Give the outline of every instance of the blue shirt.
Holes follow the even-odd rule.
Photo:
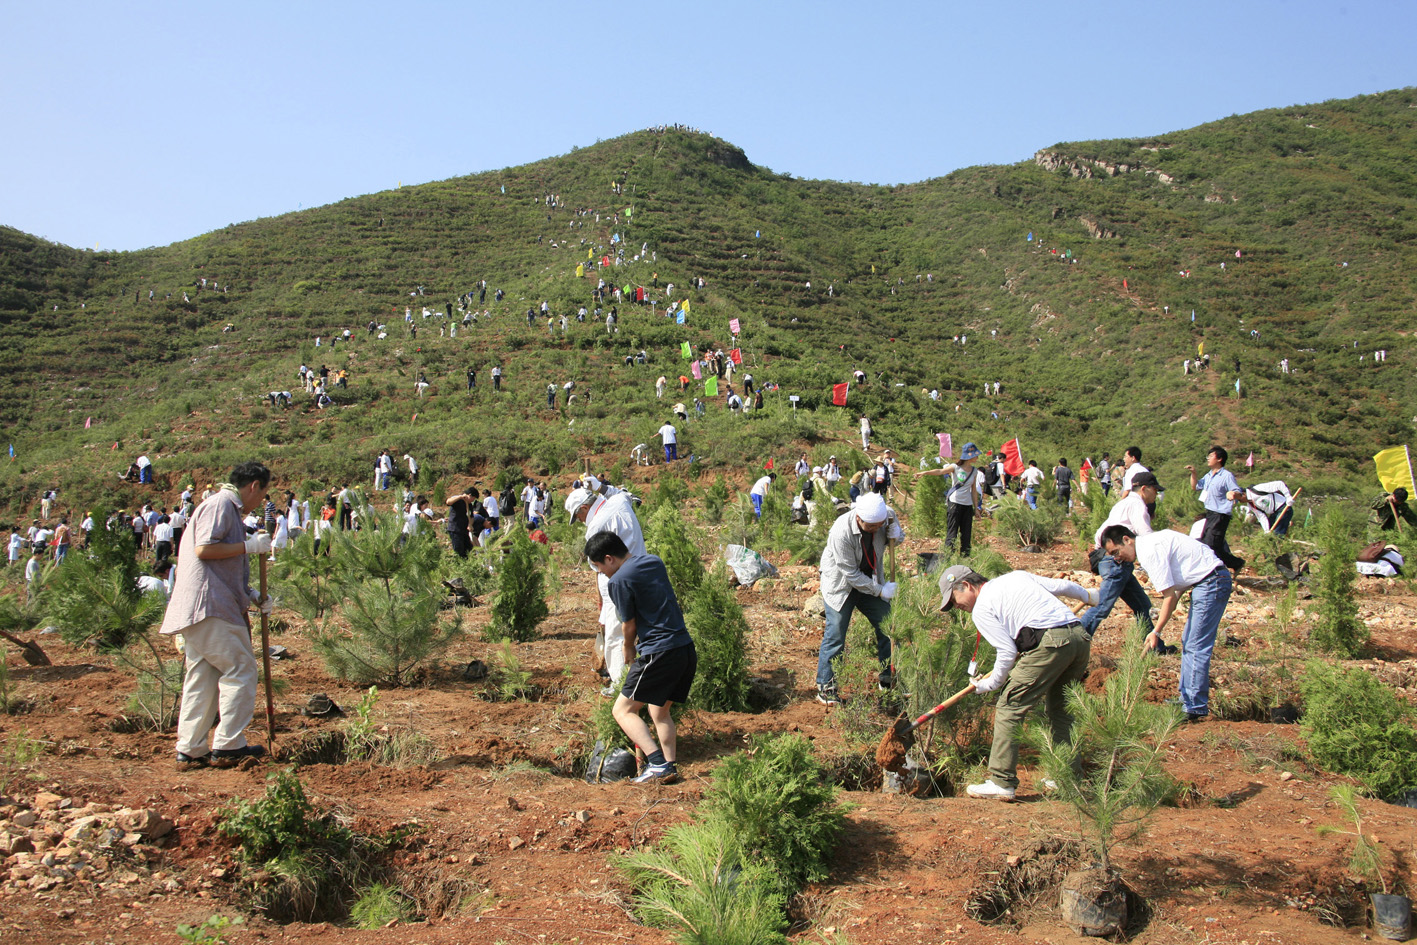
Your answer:
[[[1225,496],[1229,491],[1240,491],[1240,486],[1231,472],[1225,466],[1217,470],[1208,472],[1197,483],[1197,491],[1201,493],[1201,500],[1204,507],[1209,511],[1225,514],[1230,514],[1234,503]]]
[[[635,651],[642,656],[662,652],[692,643],[681,609],[662,560],[654,555],[644,554],[628,558],[608,581],[607,592],[622,622],[633,619],[636,623]]]

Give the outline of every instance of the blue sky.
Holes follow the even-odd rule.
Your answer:
[[[702,3],[400,3],[7,3],[0,43],[0,114],[7,140],[0,152],[0,223],[73,246],[130,249],[166,244],[226,225],[395,187],[526,163],[654,124],[678,121],[741,145],[752,162],[803,177],[886,183],[918,181],[970,165],[1018,162],[1055,142],[1159,134],[1248,111],[1346,97],[1417,84],[1417,5],[1406,0],[1381,3],[1244,2],[1175,4],[957,3],[732,2]]]

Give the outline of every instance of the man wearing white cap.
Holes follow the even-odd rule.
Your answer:
[[[899,521],[880,495],[869,493],[860,497],[851,511],[838,518],[830,529],[820,563],[821,591],[825,605],[825,627],[817,674],[818,702],[831,706],[838,702],[833,662],[844,654],[847,630],[853,611],[859,609],[865,614],[875,630],[876,653],[881,667],[879,683],[883,690],[892,687],[891,642],[882,629],[897,589],[896,583],[886,581],[886,541],[899,542],[904,536]]]
[[[992,672],[971,678],[977,694],[1002,689],[995,707],[993,740],[989,762],[989,780],[965,789],[970,797],[1013,800],[1018,784],[1016,730],[1033,707],[1043,700],[1054,740],[1061,742],[1069,739],[1072,721],[1066,707],[1066,686],[1085,677],[1090,653],[1090,638],[1075,615],[1056,598],[1069,597],[1095,605],[1098,594],[1072,582],[1046,578],[1018,570],[988,581],[965,564],[948,567],[939,579],[943,611],[957,608],[971,614],[978,633],[997,650]]]
[[[601,532],[611,532],[618,536],[627,548],[631,557],[646,554],[643,535],[630,497],[626,492],[604,498],[585,488],[576,488],[566,499],[564,507],[573,520],[586,523],[586,540]],[[625,669],[623,625],[608,592],[609,578],[598,574],[597,584],[601,606],[599,618],[603,628],[596,638],[596,651],[602,655],[611,684],[601,694],[615,697]]]

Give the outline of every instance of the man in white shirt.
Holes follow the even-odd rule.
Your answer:
[[[1159,485],[1153,473],[1144,472],[1134,478],[1132,491],[1112,507],[1106,520],[1095,534],[1094,544],[1098,558],[1097,573],[1103,578],[1098,603],[1082,615],[1081,622],[1089,636],[1095,635],[1098,627],[1109,614],[1119,599],[1126,603],[1139,623],[1150,633],[1153,628],[1150,612],[1150,600],[1135,576],[1133,564],[1115,560],[1102,551],[1102,533],[1111,525],[1123,525],[1138,535],[1150,533],[1152,529],[1148,507],[1154,505]],[[1165,646],[1158,635],[1156,649],[1159,656],[1174,652],[1177,648]]]
[[[662,441],[666,463],[677,460],[677,432],[675,427],[667,421],[659,429],[656,434]]]
[[[996,705],[988,781],[966,787],[969,797],[1013,800],[1018,786],[1016,730],[1036,703],[1043,700],[1053,738],[1060,743],[1069,740],[1073,721],[1066,707],[1066,686],[1085,677],[1090,653],[1090,638],[1073,613],[1056,598],[1062,595],[1095,605],[1098,593],[1071,582],[1015,571],[988,581],[964,564],[948,568],[940,577],[941,611],[957,608],[971,614],[978,633],[997,650],[992,672],[971,678],[977,694],[1002,689]]]
[[[1142,453],[1140,447],[1131,446],[1124,452],[1123,459],[1124,474],[1122,482],[1122,490],[1118,499],[1126,496],[1132,490],[1132,482],[1136,476],[1149,471],[1141,462]]]
[[[894,678],[891,663],[891,641],[883,631],[898,585],[888,580],[886,547],[889,543],[903,540],[904,535],[898,520],[880,495],[870,493],[860,497],[852,510],[836,519],[829,531],[819,566],[821,591],[825,607],[825,623],[816,677],[818,701],[826,705],[838,704],[834,662],[844,653],[848,628],[853,612],[860,609],[874,628],[876,653],[881,669],[878,685],[883,690],[893,688]]]
[[[484,513],[488,522],[488,528],[492,531],[497,531],[500,525],[501,511],[499,502],[497,497],[490,489],[483,500]]]
[[[1037,466],[1035,461],[1031,461],[1021,477],[1024,487],[1025,498],[1030,508],[1036,509],[1038,497],[1039,488],[1044,478],[1044,474]]]
[[[749,492],[754,508],[756,518],[761,519],[763,501],[776,478],[776,473],[769,473],[756,481]]]
[[[1152,585],[1162,596],[1158,622],[1146,639],[1147,646],[1155,646],[1176,608],[1182,594],[1191,590],[1191,602],[1181,640],[1182,652],[1179,686],[1181,706],[1190,722],[1199,722],[1208,716],[1209,669],[1216,636],[1232,591],[1231,573],[1210,548],[1184,534],[1166,530],[1137,535],[1125,526],[1114,525],[1104,529],[1101,537],[1104,550],[1119,562],[1134,563],[1146,570]]]
[[[827,464],[823,470],[823,476],[829,487],[832,489],[842,476],[840,470],[836,456],[831,456]]]

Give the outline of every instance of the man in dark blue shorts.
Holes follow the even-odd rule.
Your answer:
[[[611,531],[595,533],[585,545],[585,554],[594,568],[608,579],[607,593],[623,623],[625,663],[630,667],[612,712],[617,723],[648,759],[645,768],[634,780],[638,783],[672,783],[680,780],[676,765],[676,727],[670,711],[672,704],[687,701],[697,666],[696,651],[662,560],[650,554],[631,556],[622,539]],[[639,712],[647,705],[658,736],[658,744]]]

